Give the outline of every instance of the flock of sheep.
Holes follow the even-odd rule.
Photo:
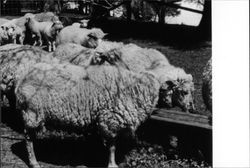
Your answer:
[[[148,118],[155,108],[171,108],[177,106],[186,112],[194,110],[193,94],[194,86],[192,75],[186,73],[183,69],[171,65],[165,55],[154,49],[142,48],[134,44],[126,44],[104,40],[105,33],[100,29],[96,28],[90,29],[84,28],[77,23],[65,27],[52,12],[36,14],[27,14],[21,18],[10,20],[1,20],[0,39],[1,44],[0,51],[0,79],[1,99],[7,99],[10,105],[21,111],[24,124],[24,132],[26,139],[26,147],[28,152],[29,166],[33,168],[39,168],[33,148],[33,141],[38,133],[41,134],[53,130],[70,133],[72,130],[82,135],[90,130],[96,131],[102,136],[104,143],[110,150],[108,167],[118,167],[115,161],[116,137],[124,130],[128,130],[132,133]],[[211,82],[206,82],[208,87],[204,87],[204,94],[211,94]],[[207,68],[210,73],[204,73],[209,78],[204,78],[204,82],[211,80],[211,69]],[[37,46],[42,46],[44,41],[47,45],[48,52]],[[207,96],[209,109],[211,101],[211,96]],[[9,43],[20,43],[18,44],[7,44]],[[205,92],[208,88],[210,92]]]

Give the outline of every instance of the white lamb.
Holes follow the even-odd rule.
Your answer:
[[[96,48],[100,42],[106,34],[100,29],[97,28],[89,29],[77,27],[76,25],[74,26],[70,25],[72,26],[68,26],[61,30],[57,37],[56,42],[56,44],[57,46],[64,43],[72,43],[79,44],[85,47],[90,48]]]
[[[31,32],[31,33],[35,35],[37,39],[33,45],[37,45],[37,41],[39,42],[39,46],[42,46],[42,36],[47,44],[48,50],[49,52],[53,50],[55,50],[55,40],[58,33],[63,27],[62,23],[59,21],[53,22],[47,21],[49,22],[39,22],[34,19],[36,18],[27,18],[27,26]]]

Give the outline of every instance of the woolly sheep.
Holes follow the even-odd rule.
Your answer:
[[[94,126],[94,130],[100,133],[110,150],[108,167],[118,167],[115,162],[115,143],[117,135],[123,130],[128,129],[134,133],[138,126],[148,118],[156,104],[158,99],[159,82],[155,79],[153,75],[138,73],[114,66],[91,66],[86,69],[70,64],[50,64],[40,63],[35,65],[33,69],[19,82],[16,91],[18,105],[21,109],[23,118],[25,124],[26,146],[28,153],[30,166],[38,168],[39,166],[34,153],[32,139],[32,134],[39,134],[40,138],[48,129],[52,123],[54,129],[62,130],[67,127],[76,128],[82,132],[87,132],[90,126]]]
[[[58,48],[58,51],[54,52],[54,57],[59,59],[65,61],[78,65],[101,64],[104,62],[110,65],[115,65],[137,72],[147,72],[152,74],[156,76],[161,83],[161,87],[159,92],[160,96],[158,106],[161,107],[171,108],[176,106],[187,112],[189,111],[193,112],[195,109],[193,101],[193,96],[194,87],[192,75],[187,73],[181,68],[176,67],[170,64],[166,57],[161,53],[157,50],[153,49],[142,48],[134,44],[130,44],[126,45],[122,43],[113,42],[107,41],[102,41],[98,47],[93,50],[72,44],[65,44]],[[92,56],[92,62],[88,62]]]
[[[105,35],[101,29],[96,28],[88,29],[84,28],[80,28],[76,26],[74,26],[70,25],[72,26],[67,26],[61,30],[57,37],[56,42],[56,44],[57,46],[64,43],[74,43],[79,44],[85,47],[91,48],[95,48],[99,45],[98,44]]]
[[[10,105],[11,104],[15,103],[15,101],[11,101],[15,98],[14,93],[14,89],[17,82],[29,69],[32,66],[36,63],[41,62],[51,62],[53,59],[49,56],[47,52],[37,47],[30,46],[26,45],[10,44],[6,44],[8,45],[1,46],[0,49],[0,78],[1,92],[6,96],[9,101]]]
[[[106,41],[102,41],[96,49],[97,51],[102,53],[105,55],[107,61],[114,64],[125,67],[130,70],[137,72],[142,72],[146,71],[155,75],[157,79],[161,82],[162,86],[160,92],[159,107],[165,107],[170,108],[176,106],[180,107],[184,111],[188,112],[194,110],[193,95],[194,88],[193,79],[191,74],[187,74],[183,69],[176,67],[170,64],[167,58],[163,54],[158,51],[154,49],[142,48],[134,44],[126,44]]]
[[[48,51],[55,50],[55,40],[58,33],[63,27],[62,23],[60,21],[52,22],[39,22],[34,19],[36,18],[27,18],[27,26],[32,33],[33,34],[35,35],[37,39],[34,44],[35,46],[38,40],[40,46],[42,46],[42,36],[44,37],[46,44],[47,42]]]
[[[203,76],[202,93],[203,99],[206,106],[209,111],[212,112],[212,59],[210,58],[207,63],[205,67],[204,68],[203,72]]]

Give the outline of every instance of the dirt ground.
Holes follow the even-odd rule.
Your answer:
[[[201,92],[201,88],[202,84],[201,77],[203,69],[206,63],[211,57],[212,52],[211,49],[211,42],[203,42],[196,45],[187,47],[172,45],[166,45],[158,41],[154,41],[130,38],[120,39],[118,40],[126,43],[135,43],[138,45],[143,47],[154,48],[164,53],[169,60],[171,64],[184,68],[185,71],[192,74],[194,79],[195,87],[195,94],[194,92],[195,103],[198,113],[209,116],[212,114],[206,110],[202,99]],[[38,160],[40,164],[44,167],[49,168],[69,168],[74,167],[81,168],[85,167],[85,163],[90,166],[96,166],[105,165],[106,159],[102,158],[106,151],[100,146],[99,150],[92,151],[87,143],[83,144],[75,143],[70,142],[71,146],[72,147],[68,147],[69,142],[64,142],[59,145],[57,141],[49,145],[48,145],[46,140],[42,142],[38,142],[37,147],[38,153],[43,153],[38,155]],[[4,121],[1,125],[1,168],[27,168],[27,163],[26,165],[27,160],[25,152],[25,145],[23,140],[23,136],[19,133],[13,130],[12,128],[15,123],[10,125]],[[95,165],[91,164],[94,158],[99,161]],[[100,144],[97,142],[95,147],[99,147]],[[119,41],[114,38],[109,38],[112,40]],[[13,137],[12,139],[9,137]],[[86,150],[83,152],[82,150]]]

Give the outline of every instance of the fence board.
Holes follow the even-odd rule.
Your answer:
[[[187,113],[183,112],[179,112],[171,110],[161,109],[156,109],[151,117],[152,120],[158,120],[160,121],[172,123],[184,125],[197,127],[212,130],[212,127],[210,118],[206,116],[195,114]]]

